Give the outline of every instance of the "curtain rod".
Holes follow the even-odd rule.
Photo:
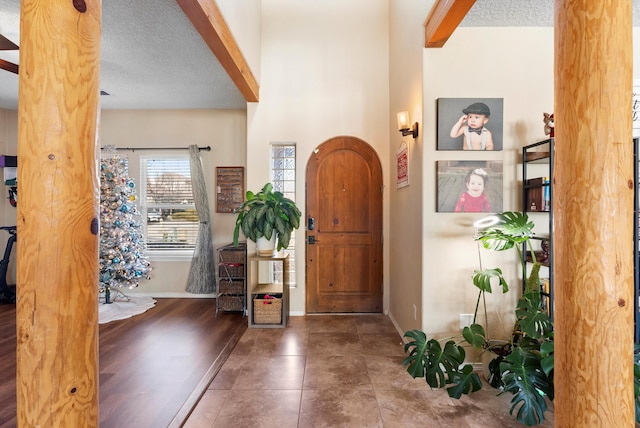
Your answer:
[[[122,150],[134,151],[139,150],[188,150],[188,147],[102,147],[101,150],[109,149]],[[210,145],[205,147],[198,147],[198,151],[211,151]]]

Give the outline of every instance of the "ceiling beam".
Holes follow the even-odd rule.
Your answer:
[[[458,26],[475,2],[475,0],[436,0],[425,22],[425,48],[436,47],[442,47]]]
[[[19,67],[18,65],[8,61],[1,59],[0,60],[0,69],[3,69],[13,73],[18,74]]]
[[[210,49],[217,58],[244,97],[247,102],[259,102],[259,86],[237,44],[232,34],[214,0],[176,0],[177,2]]]

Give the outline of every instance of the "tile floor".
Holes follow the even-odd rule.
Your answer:
[[[184,426],[188,428],[215,427],[307,428],[336,427],[354,428],[367,427],[402,428],[421,427],[490,428],[522,426],[508,412],[510,395],[497,396],[496,391],[487,385],[482,390],[460,400],[450,399],[444,390],[431,390],[423,379],[413,379],[401,364],[405,356],[402,339],[387,317],[380,315],[318,315],[290,318],[286,329],[247,329],[234,350],[210,385]],[[553,415],[550,410],[542,427],[553,427]]]

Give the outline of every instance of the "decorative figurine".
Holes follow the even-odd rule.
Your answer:
[[[543,113],[544,131],[545,135],[547,135],[551,138],[554,138],[554,115],[552,112],[551,114],[547,113]]]

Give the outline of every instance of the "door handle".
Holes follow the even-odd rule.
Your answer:
[[[307,238],[307,244],[312,245],[316,243],[317,242],[314,235],[309,235]]]

